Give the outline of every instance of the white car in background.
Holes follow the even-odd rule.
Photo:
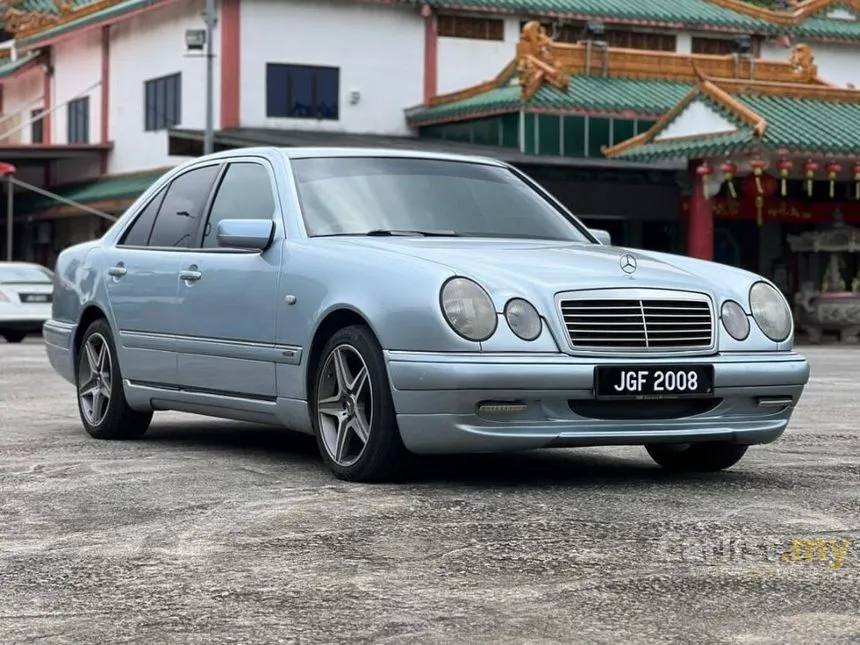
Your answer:
[[[0,262],[0,334],[7,342],[14,343],[21,342],[27,334],[41,332],[42,326],[51,316],[53,289],[53,272],[37,263],[8,262]]]

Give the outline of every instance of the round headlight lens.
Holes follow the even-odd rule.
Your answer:
[[[520,298],[516,298],[509,301],[505,308],[505,317],[513,333],[523,340],[530,341],[534,340],[540,335],[542,327],[542,321],[535,307],[525,300]]]
[[[758,282],[752,286],[749,297],[751,311],[754,319],[764,334],[774,342],[782,342],[789,337],[792,327],[792,314],[784,297],[772,286],[764,282]]]
[[[733,338],[739,341],[743,341],[748,337],[750,330],[750,324],[746,313],[740,305],[736,302],[729,300],[722,305],[721,315],[721,319],[726,330]]]
[[[492,300],[483,288],[473,281],[466,278],[458,277],[449,280],[443,285],[440,296],[442,311],[447,321],[454,331],[469,340],[478,342],[486,340],[495,332],[497,324],[497,317]]]

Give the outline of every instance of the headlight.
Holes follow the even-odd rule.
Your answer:
[[[781,342],[787,339],[791,332],[792,326],[792,315],[785,299],[775,288],[764,282],[758,282],[752,286],[749,296],[752,315],[758,325],[766,336],[774,342]]]
[[[455,277],[447,281],[443,286],[440,294],[441,306],[445,318],[454,331],[469,340],[478,342],[486,340],[495,332],[497,324],[497,317],[492,300],[485,290],[472,280],[460,277]]]
[[[721,319],[726,330],[733,338],[739,341],[743,341],[748,337],[750,330],[750,324],[746,313],[740,305],[734,301],[728,300],[722,306],[721,315]]]
[[[524,340],[529,341],[535,340],[541,334],[542,324],[541,319],[536,309],[530,303],[523,299],[516,298],[509,301],[505,308],[505,317],[509,326],[515,335]]]

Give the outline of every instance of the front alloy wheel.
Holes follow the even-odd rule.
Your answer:
[[[338,478],[353,481],[378,481],[392,477],[400,471],[408,454],[400,437],[381,349],[372,332],[365,326],[351,326],[335,332],[326,344],[317,363],[312,393],[314,430],[323,459]]]
[[[748,449],[747,445],[724,442],[703,442],[701,443],[671,444],[653,444],[645,446],[647,451],[654,461],[664,469],[673,472],[697,473],[714,472],[729,468],[739,462]]]
[[[358,350],[346,343],[333,348],[321,370],[323,375],[317,395],[317,405],[318,421],[324,446],[330,458],[339,466],[346,468],[356,463],[366,449],[373,420],[373,399],[372,384],[369,378],[367,365]]]

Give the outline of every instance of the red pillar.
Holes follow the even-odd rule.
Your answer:
[[[421,10],[425,23],[424,62],[424,104],[428,105],[431,98],[435,96],[437,92],[438,58],[438,33],[437,18],[435,14],[428,5],[423,5]]]
[[[240,0],[222,0],[221,7],[220,27],[221,37],[220,68],[220,120],[222,129],[239,128],[241,120],[240,111],[241,107],[240,102],[241,45],[240,41],[241,23],[241,11]]]
[[[697,174],[696,169],[702,164],[702,160],[692,160],[689,164],[689,172],[692,179],[693,187],[688,216],[687,229],[687,245],[688,255],[692,257],[707,260],[713,260],[714,252],[714,223],[712,202],[705,197],[702,178]]]
[[[52,49],[49,46],[43,60],[44,65],[43,84],[43,94],[44,110],[45,114],[42,119],[43,127],[43,144],[49,144],[53,143],[53,134],[52,130],[53,120],[53,112],[49,113],[53,107],[53,82],[53,71],[52,67],[53,63]]]

